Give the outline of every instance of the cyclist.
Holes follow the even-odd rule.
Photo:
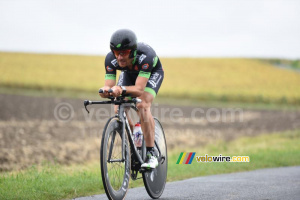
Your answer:
[[[150,109],[153,101],[164,79],[164,72],[160,61],[154,50],[148,45],[144,43],[138,43],[136,35],[133,31],[126,29],[117,30],[111,37],[110,44],[110,50],[105,59],[105,68],[106,72],[105,79],[105,86],[101,88],[105,93],[98,93],[102,98],[106,98],[111,95],[115,97],[128,93],[141,99],[141,103],[137,104],[138,112],[146,145],[147,153],[147,158],[145,162],[141,167],[144,168],[154,168],[158,166],[158,162],[156,153],[154,149],[154,143],[155,135],[154,131],[155,127],[153,118]],[[121,72],[116,86],[116,70],[120,70]],[[128,120],[131,127],[135,126],[129,118]],[[113,90],[113,93],[108,93],[109,88]]]

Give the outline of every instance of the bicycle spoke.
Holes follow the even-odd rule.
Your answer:
[[[110,183],[114,190],[118,190],[121,188],[125,172],[125,168],[124,162],[109,162],[108,164],[107,162],[108,177],[110,181]],[[122,158],[122,141],[119,133],[117,131],[115,132],[111,132],[109,137],[107,149],[107,153],[111,160],[121,160]]]

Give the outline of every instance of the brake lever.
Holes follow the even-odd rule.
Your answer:
[[[92,104],[92,102],[88,100],[85,100],[84,103],[85,108],[89,115],[89,110],[87,109],[87,105]]]

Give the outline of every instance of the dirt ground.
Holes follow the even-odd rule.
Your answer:
[[[83,163],[95,159],[99,159],[100,140],[104,126],[107,120],[112,114],[112,107],[108,105],[93,105],[89,107],[90,114],[87,114],[83,105],[83,100],[77,99],[52,98],[48,97],[34,97],[15,95],[0,94],[0,171],[7,171],[15,169],[21,169],[33,164],[42,163],[46,161],[53,161],[64,164],[79,163]],[[298,129],[300,128],[300,111],[249,110],[238,108],[227,108],[197,107],[161,105],[154,102],[152,109],[153,114],[160,119],[164,128],[167,140],[169,150],[175,148],[181,149],[188,152],[190,148],[203,145],[208,142],[212,143],[217,140],[224,140],[229,141],[241,136],[254,136],[259,134]],[[132,114],[132,117],[137,120],[136,115]]]

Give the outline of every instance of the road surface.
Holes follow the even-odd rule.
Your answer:
[[[160,198],[164,200],[171,199],[169,200],[179,199],[231,199],[277,199],[300,199],[300,166],[296,166],[294,167],[287,167],[266,169],[262,169],[248,172],[244,172],[200,177],[174,182],[167,183],[164,192]],[[130,189],[125,198],[132,200],[151,199],[148,195],[144,187]],[[76,200],[98,200],[107,199],[106,194],[98,195],[87,197],[76,198]]]

